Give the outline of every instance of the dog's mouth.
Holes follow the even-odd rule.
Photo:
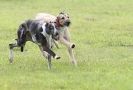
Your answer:
[[[64,24],[64,26],[65,26],[69,27],[71,23],[70,21],[66,21]]]

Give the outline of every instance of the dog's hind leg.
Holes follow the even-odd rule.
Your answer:
[[[26,33],[27,33],[25,24],[24,23],[20,25],[18,30],[17,33],[18,38],[17,36],[18,39],[15,40],[17,40],[17,44],[20,48],[21,46],[21,52],[23,52],[26,41]]]
[[[9,54],[9,62],[12,63],[13,63],[14,56],[13,51],[14,48],[19,47],[21,48],[21,52],[23,52],[23,49],[25,45],[25,44],[24,42],[21,46],[19,43],[17,39],[16,38],[16,42],[14,43],[9,44],[10,53]]]
[[[14,47],[18,47],[17,43],[12,43],[10,44],[9,45],[10,52],[9,55],[9,62],[12,63],[13,63],[14,54],[13,53],[13,49]]]
[[[51,69],[51,64],[52,66],[51,61],[51,55],[48,55],[48,69]]]
[[[14,56],[13,52],[13,48],[10,48],[10,43],[9,46],[10,50],[9,57],[9,62],[12,63],[13,61]]]
[[[77,62],[74,56],[73,50],[70,48],[68,48],[68,52],[73,64],[76,66],[77,66]]]
[[[21,46],[20,45],[21,49],[21,53],[22,52],[24,51],[25,43]]]

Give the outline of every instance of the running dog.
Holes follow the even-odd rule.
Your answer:
[[[55,22],[55,26],[59,34],[58,40],[67,47],[69,54],[71,60],[73,64],[77,65],[77,62],[73,53],[73,50],[72,50],[75,46],[75,44],[71,43],[70,38],[70,33],[68,29],[69,25],[70,27],[71,21],[69,15],[63,12],[61,12],[57,17],[53,15],[45,13],[38,13],[35,18],[37,20],[39,20],[45,22],[49,22],[50,21]]]
[[[51,39],[58,35],[57,31],[55,27],[55,24],[52,22],[47,22],[45,23],[38,20],[28,20],[24,22],[20,25],[18,30],[17,33],[18,36],[16,40],[18,42],[9,44],[10,52],[10,56],[9,60],[11,64],[13,61],[13,48],[18,47],[22,48],[21,49],[21,52],[23,52],[24,47],[27,41],[30,41],[38,45],[40,49],[43,54],[43,56],[45,56],[48,60],[48,67],[50,70],[51,66],[51,56],[56,59],[60,59],[60,57],[55,54],[51,49]]]

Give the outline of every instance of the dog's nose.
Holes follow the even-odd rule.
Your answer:
[[[69,26],[71,22],[70,21],[66,21],[65,24],[67,26]]]

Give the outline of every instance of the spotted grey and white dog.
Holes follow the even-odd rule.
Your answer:
[[[43,54],[48,60],[48,68],[51,68],[51,56],[56,59],[60,59],[60,57],[55,54],[51,49],[51,39],[57,36],[58,35],[57,31],[55,27],[55,24],[52,22],[44,22],[46,23],[39,21],[41,20],[28,20],[24,22],[20,25],[18,30],[17,33],[18,36],[16,40],[18,42],[9,44],[10,50],[10,57],[9,59],[11,64],[13,61],[13,48],[15,47],[19,47],[21,48],[21,52],[23,52],[24,47],[27,41],[30,41],[38,45],[40,49]]]
[[[68,28],[70,25],[71,21],[69,15],[67,13],[61,12],[62,13],[58,13],[60,14],[56,16],[46,13],[38,13],[35,18],[36,20],[40,20],[44,22],[49,22],[50,21],[55,22],[55,26],[59,34],[58,41],[60,42],[67,47],[69,54],[71,60],[73,64],[77,65],[77,61],[76,60],[72,49],[75,47],[75,44],[71,42],[70,37],[70,33],[68,29]]]

